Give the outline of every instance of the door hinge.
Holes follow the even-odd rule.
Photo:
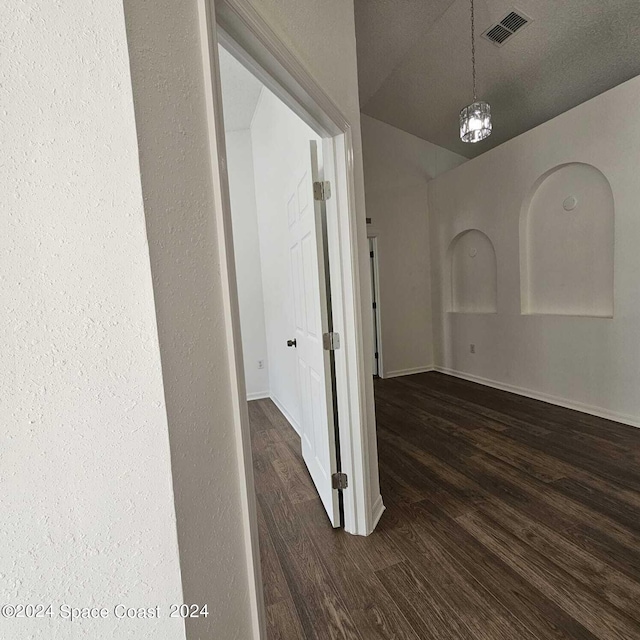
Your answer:
[[[373,301],[372,306],[374,310],[377,309],[377,304],[378,303],[374,302]]]
[[[316,181],[313,183],[314,201],[324,201],[328,200],[331,196],[331,186],[329,181]]]
[[[375,359],[378,359],[379,358],[379,354],[377,351],[374,355]]]
[[[332,474],[332,488],[335,490],[343,490],[347,489],[348,485],[348,479],[347,474],[339,472]]]
[[[370,257],[373,258],[374,256],[374,251],[370,251]]]
[[[340,337],[338,333],[335,332],[323,333],[323,345],[324,349],[330,351],[334,351],[340,348]]]

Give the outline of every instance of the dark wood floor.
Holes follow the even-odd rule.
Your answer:
[[[375,382],[382,494],[387,508],[375,533],[368,538],[354,537],[330,527],[301,458],[299,440],[275,406],[269,400],[250,403],[263,572],[270,640],[332,639],[463,640],[640,639],[640,430],[434,373]]]

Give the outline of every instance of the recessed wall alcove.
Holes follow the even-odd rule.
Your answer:
[[[469,229],[457,235],[451,242],[448,249],[448,263],[450,267],[450,299],[448,307],[448,311],[459,313],[490,314],[497,312],[497,265],[496,256],[493,244],[487,235],[476,229]]]
[[[520,224],[521,296],[522,313],[598,317],[613,317],[614,305],[614,201],[612,189],[605,175],[594,166],[582,163],[571,163],[558,166],[541,176],[534,185],[522,208]]]

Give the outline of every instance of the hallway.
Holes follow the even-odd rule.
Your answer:
[[[387,508],[375,533],[366,539],[331,529],[302,460],[298,436],[269,399],[249,403],[269,640],[329,639],[540,640],[638,640],[640,632],[640,430],[436,373],[375,381],[382,494]]]

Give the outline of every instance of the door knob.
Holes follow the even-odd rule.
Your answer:
[[[297,348],[297,339],[293,339],[291,340],[287,340],[287,346],[289,347],[293,347]]]

